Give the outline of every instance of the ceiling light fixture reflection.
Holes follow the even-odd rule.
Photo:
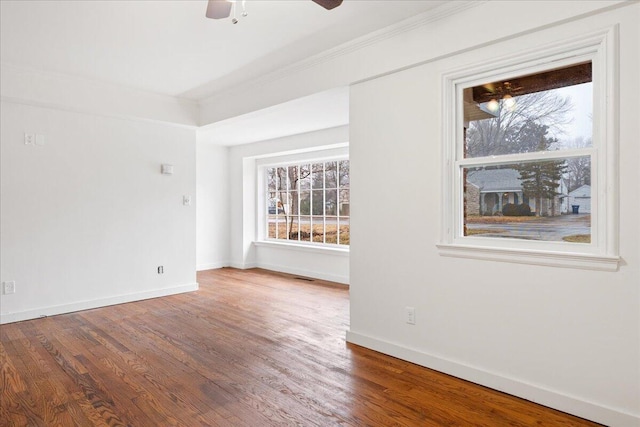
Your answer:
[[[516,106],[516,102],[514,98],[509,94],[507,94],[503,96],[502,100],[504,105],[509,111],[513,111],[514,110]]]
[[[493,113],[497,112],[499,108],[499,104],[497,100],[495,99],[491,99],[486,105],[486,107],[489,111]]]

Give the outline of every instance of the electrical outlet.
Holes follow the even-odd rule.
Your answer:
[[[163,274],[164,270],[163,272],[163,266],[158,266],[157,269],[157,273],[159,274]]]
[[[406,323],[409,324],[415,325],[415,308],[413,307],[409,307],[407,306],[405,310],[406,310]]]
[[[36,135],[31,133],[24,133],[24,144],[27,145],[34,145],[36,140]]]
[[[9,294],[14,294],[15,292],[15,281],[9,281],[5,282],[2,282],[2,293],[6,295]]]

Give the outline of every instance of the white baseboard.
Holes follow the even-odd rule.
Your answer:
[[[294,268],[289,266],[261,263],[257,263],[258,268],[301,276],[306,277],[349,285],[349,277],[347,276],[337,275],[324,272],[313,271],[305,269]]]
[[[20,312],[10,313],[0,315],[0,324],[10,323],[38,318],[46,316],[50,316],[91,309],[131,302],[183,293],[195,291],[199,288],[198,282],[189,284],[177,286],[150,291],[121,295],[93,300],[77,302],[55,306],[44,307]]]
[[[230,267],[238,269],[248,269],[255,268],[258,266],[254,263],[235,263],[231,262],[229,266]]]
[[[346,338],[348,342],[355,344],[438,371],[512,395],[580,417],[613,427],[623,427],[640,426],[640,416],[635,415],[604,406],[534,385],[486,371],[451,360],[428,354],[351,331],[347,331]]]
[[[215,262],[217,263],[212,263],[198,264],[196,267],[196,271],[203,271],[207,270],[218,269],[230,266],[230,262]]]

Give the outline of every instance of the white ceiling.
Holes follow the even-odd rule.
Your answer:
[[[338,8],[328,11],[309,0],[247,0],[248,16],[235,25],[228,20],[214,20],[205,18],[206,0],[116,1],[0,0],[0,59],[3,64],[82,77],[201,102],[215,94],[369,33],[438,7],[447,2],[432,0],[347,0]],[[302,126],[303,120],[279,132],[286,134],[344,124],[348,102],[343,93],[331,92],[308,98],[308,108],[302,106],[303,99],[285,105],[263,111],[272,122],[278,112],[301,112],[316,108],[307,118],[312,122]],[[252,120],[268,125],[269,121],[255,112],[240,118],[237,130],[232,119],[217,124],[219,132],[227,132],[237,144],[276,134],[239,136]],[[343,100],[329,108],[319,106],[320,101],[336,101],[336,96]]]

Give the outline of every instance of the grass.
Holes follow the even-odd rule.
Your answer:
[[[498,233],[505,232],[505,230],[499,229],[468,229],[467,227],[465,234],[467,236],[468,236],[491,233]]]
[[[529,216],[466,216],[466,223],[475,224],[490,224],[513,223],[530,222],[534,221],[538,221],[543,217]]]
[[[300,241],[324,243],[334,244],[338,244],[338,228],[336,224],[327,224],[325,228],[322,224],[314,224],[312,229],[309,223],[300,225],[294,222],[292,236],[287,236],[287,225],[283,223],[278,223],[278,239],[298,241],[298,233],[300,233]],[[350,241],[350,229],[349,225],[341,225],[339,230],[340,234],[340,245],[349,245]],[[269,231],[268,236],[271,238],[276,238],[276,224],[272,223],[269,226]]]
[[[564,236],[563,239],[565,241],[575,243],[591,243],[591,235],[589,234],[577,234],[579,235],[574,235]]]

